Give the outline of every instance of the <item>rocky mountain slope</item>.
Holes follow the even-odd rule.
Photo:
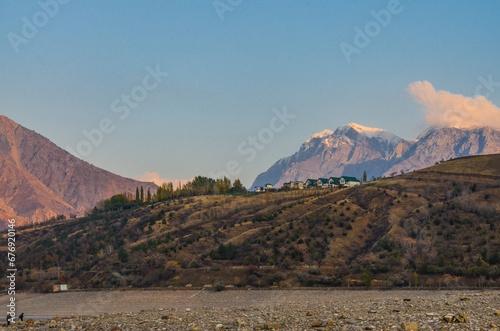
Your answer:
[[[4,116],[0,116],[0,221],[15,217],[20,224],[28,219],[38,222],[59,214],[73,214],[82,215],[87,210],[94,207],[97,202],[119,193],[135,193],[136,187],[142,186],[146,189],[156,189],[156,185],[152,183],[146,183],[122,177],[94,166],[75,157],[58,147],[47,139],[33,131],[25,128]]]
[[[270,183],[279,188],[285,182],[300,180],[304,181],[310,178],[314,178],[346,175],[361,178],[363,171],[367,172],[368,177],[388,176],[395,173],[406,172],[430,166],[441,160],[471,155],[491,154],[500,152],[500,132],[489,128],[466,129],[444,128],[435,128],[429,129],[423,133],[414,141],[407,141],[385,130],[365,127],[354,123],[350,123],[334,131],[326,130],[313,136],[302,144],[298,152],[280,160],[256,178],[252,187],[259,186]]]

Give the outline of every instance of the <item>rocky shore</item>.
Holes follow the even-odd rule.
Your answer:
[[[50,319],[28,320],[9,325],[8,329],[39,330],[240,330],[443,330],[496,330],[500,324],[500,291],[296,291],[251,291],[199,292],[192,291],[118,292],[92,292],[92,299],[103,298],[100,303],[101,314],[58,316]],[[57,312],[57,300],[66,304],[63,310],[69,308],[67,299],[71,297],[45,295],[24,301],[23,309],[34,309],[37,314],[42,313],[35,309],[37,300],[44,301],[52,307],[53,312]],[[81,301],[73,303],[77,313],[86,313]],[[157,307],[149,309],[140,298],[146,295],[148,303]],[[115,310],[132,308],[128,312]],[[25,311],[25,315],[32,315],[29,311]]]

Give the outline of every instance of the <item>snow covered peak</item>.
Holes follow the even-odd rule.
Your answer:
[[[309,139],[304,142],[304,144],[306,144],[310,143],[312,139],[318,138],[322,139],[331,135],[335,132],[332,131],[327,129],[325,130],[324,130],[311,136]]]
[[[349,126],[361,133],[361,132],[370,133],[374,133],[382,131],[388,131],[381,129],[377,128],[373,128],[364,126],[354,123],[350,122],[347,126]]]
[[[324,138],[326,136],[332,135],[334,132],[330,130],[326,129],[321,132],[317,133],[310,137],[312,138],[309,139],[318,138]]]
[[[353,129],[361,135],[368,138],[375,138],[379,140],[387,141],[390,145],[395,145],[403,139],[385,130],[378,128],[373,128],[364,126],[354,123],[350,123],[340,127],[334,133],[341,134],[346,134],[349,130]]]

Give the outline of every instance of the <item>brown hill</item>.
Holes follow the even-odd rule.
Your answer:
[[[473,156],[450,160],[436,165],[430,168],[419,170],[419,172],[428,172],[458,174],[480,175],[491,176],[500,176],[500,154],[493,154],[479,158]]]
[[[83,215],[85,211],[95,206],[97,202],[119,193],[135,193],[136,186],[142,186],[146,189],[156,189],[156,185],[152,183],[145,183],[122,177],[94,166],[73,156],[55,145],[47,139],[33,131],[27,129],[4,116],[0,116],[0,220],[16,217],[19,223],[28,220],[39,222],[59,214],[71,214]]]
[[[429,168],[347,189],[304,190],[239,196],[219,195],[182,198],[119,212],[99,212],[80,219],[40,225],[18,230],[23,242],[19,245],[17,267],[24,270],[18,282],[23,286],[49,287],[60,274],[73,287],[146,286],[177,286],[225,283],[235,285],[269,286],[363,285],[365,267],[374,274],[374,285],[392,287],[417,282],[422,286],[499,284],[500,276],[500,154],[452,160]],[[8,260],[2,257],[0,264]]]

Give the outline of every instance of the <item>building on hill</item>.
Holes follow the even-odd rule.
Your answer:
[[[302,189],[329,188],[334,188],[351,187],[356,186],[362,184],[357,178],[348,176],[343,176],[341,177],[320,178],[316,179],[308,179],[304,182],[299,181],[291,182],[285,182],[282,187],[281,190]],[[264,187],[256,186],[256,192],[263,192],[276,191],[271,184],[267,183]]]
[[[304,183],[304,188],[309,189],[318,187],[317,186],[317,180],[313,179],[307,179]]]
[[[333,188],[337,188],[341,187],[340,179],[342,178],[336,177],[330,177],[329,180],[329,186]]]
[[[282,189],[286,190],[295,189],[293,190],[300,189],[304,189],[304,183],[300,181],[296,181],[294,182],[287,182],[283,184]]]
[[[319,178],[317,181],[317,187],[320,188],[327,188],[331,187],[329,185],[329,180],[325,178]]]
[[[351,187],[360,185],[360,181],[354,177],[346,176],[342,176],[340,179],[340,184],[346,187]]]
[[[272,184],[268,183],[263,187],[261,186],[256,186],[255,189],[256,192],[259,193],[271,191],[276,191],[276,189],[274,189]]]

